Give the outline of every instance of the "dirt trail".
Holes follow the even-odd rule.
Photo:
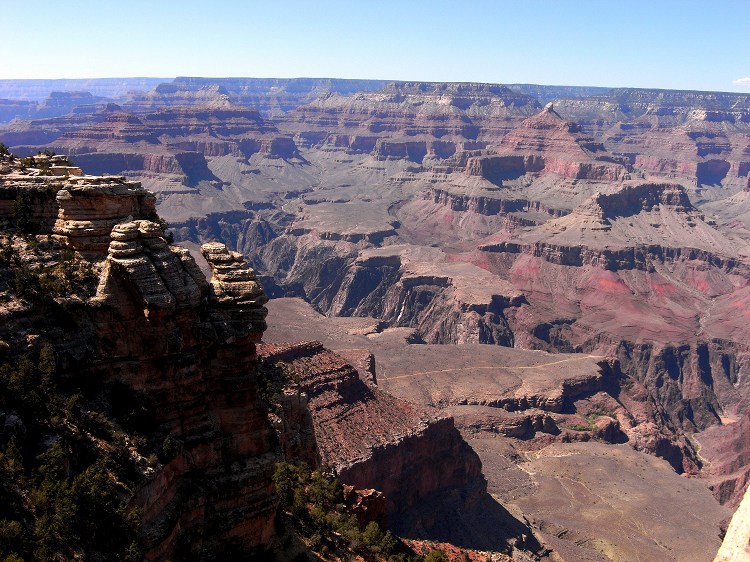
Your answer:
[[[591,359],[600,359],[604,356],[590,355],[583,356],[546,363],[528,366],[514,366],[510,367],[501,365],[472,367],[460,367],[436,370],[417,372],[418,373],[401,374],[393,376],[383,375],[381,379],[389,381],[406,378],[410,378],[427,375],[464,371],[491,370],[505,369],[514,370],[522,370],[539,369],[550,366],[557,365],[569,362],[581,361]]]

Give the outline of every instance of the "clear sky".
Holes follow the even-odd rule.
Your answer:
[[[249,1],[211,0],[0,0],[0,78],[161,77],[187,76],[322,77],[648,87],[750,92],[750,0],[344,0],[287,0]]]

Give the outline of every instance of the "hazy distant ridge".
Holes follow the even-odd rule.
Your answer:
[[[41,101],[54,91],[86,91],[96,96],[115,98],[121,97],[133,90],[147,91],[164,82],[169,82],[171,78],[108,78],[74,79],[0,79],[0,99],[9,99]]]

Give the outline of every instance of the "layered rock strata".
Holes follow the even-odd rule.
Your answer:
[[[161,229],[156,223],[144,220],[117,224],[112,230],[107,261],[98,292],[98,300],[116,305],[115,291],[108,285],[116,281],[112,269],[118,269],[121,275],[129,278],[142,301],[146,312],[152,314],[158,311],[171,311],[181,308],[198,307],[207,291],[208,285],[204,276],[186,249],[169,246],[163,237]]]
[[[275,459],[270,443],[266,410],[257,393],[255,345],[265,327],[265,298],[250,269],[221,245],[208,245],[202,250],[214,274],[209,285],[187,250],[169,247],[155,222],[139,221],[118,224],[114,229],[92,316],[101,350],[92,367],[93,374],[107,380],[118,380],[146,394],[156,414],[158,424],[181,445],[178,454],[136,491],[134,502],[144,508],[142,535],[149,559],[185,558],[214,559],[231,544],[246,549],[267,545],[272,537],[276,505],[271,482]]]
[[[585,99],[562,99],[554,101],[556,108],[565,117],[580,122],[587,130],[596,134],[609,149],[628,157],[635,166],[655,176],[682,181],[699,193],[704,189],[719,185],[736,189],[743,184],[747,173],[747,132],[750,127],[750,117],[747,94],[633,89],[616,89]]]
[[[89,169],[92,164],[105,165],[104,158],[108,153],[114,165],[118,153],[126,164],[129,157],[134,164],[138,157],[143,158],[145,171],[165,173],[178,173],[181,169],[190,176],[186,155],[195,152],[205,157],[230,155],[247,157],[256,152],[279,156],[291,154],[296,149],[290,138],[280,135],[274,125],[261,118],[257,111],[232,105],[224,96],[207,105],[188,108],[162,108],[155,112],[142,115],[135,115],[121,111],[109,113],[102,121],[76,131],[66,132],[56,141],[55,147],[77,154],[77,159]],[[156,155],[169,159],[161,163],[148,161]],[[124,150],[126,145],[130,145],[128,150]]]
[[[378,92],[362,92],[352,95],[328,94],[280,118],[282,129],[293,133],[300,146],[317,147],[327,150],[343,150],[350,153],[369,153],[379,160],[392,160],[405,159],[417,163],[433,163],[447,158],[459,151],[485,147],[490,140],[498,140],[519,121],[539,109],[538,102],[532,98],[499,85],[446,83],[390,83]]]
[[[272,481],[276,457],[271,444],[267,410],[258,393],[255,347],[265,329],[266,297],[254,274],[239,254],[228,251],[223,244],[206,244],[202,253],[213,275],[209,283],[188,250],[169,245],[159,224],[142,217],[154,214],[154,197],[137,183],[114,177],[77,177],[63,178],[16,173],[2,175],[4,193],[37,188],[44,197],[44,205],[30,204],[23,212],[49,232],[51,209],[57,205],[59,212],[53,237],[87,257],[100,277],[96,295],[85,303],[79,296],[71,300],[64,331],[57,323],[59,314],[47,319],[53,334],[62,382],[106,388],[124,385],[151,417],[148,438],[173,443],[163,462],[139,460],[140,473],[121,488],[130,495],[132,505],[143,509],[139,539],[147,560],[217,560],[233,549],[247,554],[268,546],[274,534],[276,503]],[[33,322],[20,316],[12,323],[33,331]],[[46,247],[56,246],[49,236],[38,236]]]
[[[608,153],[603,144],[584,132],[577,123],[565,120],[548,104],[542,112],[522,122],[520,126],[505,135],[493,154],[469,158],[466,167],[466,174],[485,177],[494,183],[500,183],[505,179],[513,179],[528,173],[551,173],[567,179],[617,182],[624,179],[631,170],[629,162]]]
[[[364,382],[348,361],[325,349],[319,342],[303,342],[289,345],[266,344],[259,347],[259,357],[264,364],[277,364],[282,361],[294,378],[298,378],[300,391],[307,397],[322,462],[334,468],[342,482],[361,488],[374,488],[385,493],[389,514],[394,517],[406,512],[431,495],[457,489],[483,488],[481,465],[455,429],[451,418],[440,418],[424,409],[397,399]]]
[[[115,225],[129,219],[140,219],[153,218],[155,214],[155,196],[143,188],[140,183],[126,180],[122,177],[113,176],[99,177],[70,177],[56,194],[56,201],[59,208],[58,216],[53,229],[54,236],[64,244],[88,256],[95,257],[104,253],[110,245],[110,233]]]
[[[743,260],[735,257],[737,253],[748,254],[747,248],[737,248],[738,242],[715,228],[714,224],[692,205],[684,188],[678,184],[655,182],[636,181],[625,183],[619,190],[608,194],[596,193],[566,216],[550,221],[509,241],[480,246],[481,251],[525,252],[554,263],[576,266],[591,264],[611,270],[630,269],[654,270],[654,263],[673,263],[682,260],[697,260],[730,272],[747,272]]]

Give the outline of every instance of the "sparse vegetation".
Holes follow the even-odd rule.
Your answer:
[[[574,431],[593,431],[595,428],[596,421],[603,416],[614,418],[616,418],[615,414],[608,413],[604,413],[597,411],[588,413],[585,417],[586,417],[586,424],[575,423],[568,425],[568,428]]]
[[[346,512],[344,506],[343,486],[326,468],[311,471],[305,466],[297,466],[283,462],[278,464],[273,480],[279,497],[281,509],[292,517],[302,533],[308,537],[314,549],[320,550],[323,554],[331,549],[348,548],[363,555],[379,555],[386,559],[394,551],[399,541],[389,532],[383,532],[375,521],[368,523],[364,530],[361,530],[355,516]]]
[[[279,462],[273,478],[280,504],[280,509],[304,537],[312,549],[325,557],[331,553],[354,552],[367,560],[395,562],[447,562],[447,557],[441,550],[435,550],[423,557],[416,554],[389,531],[385,531],[374,521],[369,522],[362,530],[355,516],[347,512],[344,503],[343,486],[327,467],[312,471],[307,466]]]
[[[96,288],[97,278],[90,263],[75,256],[72,250],[63,247],[56,253],[57,260],[33,264],[23,260],[13,247],[11,238],[6,238],[0,245],[0,266],[6,268],[1,273],[13,288],[17,296],[38,305],[53,305],[56,299],[77,296],[84,298],[92,297]],[[28,241],[33,245],[37,240]]]
[[[258,367],[259,371],[262,375],[258,378],[259,392],[260,396],[274,413],[279,408],[278,398],[285,388],[293,388],[299,385],[299,375],[283,361],[279,361],[273,366],[261,363]]]
[[[127,494],[121,483],[131,469],[124,466],[122,456],[115,454],[118,450],[116,424],[100,413],[81,407],[81,398],[71,395],[56,384],[56,362],[52,345],[44,343],[37,350],[14,360],[0,363],[0,412],[12,412],[11,429],[0,433],[0,556],[4,560],[52,561],[79,558],[86,559],[141,560],[136,534],[140,519],[140,511],[127,507]],[[101,447],[101,441],[112,443],[111,449]]]
[[[33,156],[28,156],[30,157],[25,157],[20,159],[20,166],[22,170],[35,167],[35,160]]]
[[[154,430],[147,403],[133,391],[96,381],[60,378],[60,360],[46,333],[71,319],[65,307],[72,295],[86,296],[92,293],[97,279],[88,263],[44,237],[18,237],[0,236],[0,287],[5,299],[24,299],[30,324],[36,329],[18,342],[0,342],[0,524],[0,560],[58,561],[63,560],[110,560],[135,561],[143,559],[137,536],[141,516],[139,510],[127,507],[131,495],[130,486],[141,478],[143,458],[150,457],[156,463],[156,452],[164,437]],[[138,432],[147,427],[148,437]]]
[[[427,554],[424,559],[424,562],[448,562],[448,558],[446,554],[439,550],[434,550]]]
[[[27,189],[19,189],[13,205],[13,215],[14,221],[19,232],[27,234],[31,232],[32,222],[31,223],[32,211],[31,197]]]

